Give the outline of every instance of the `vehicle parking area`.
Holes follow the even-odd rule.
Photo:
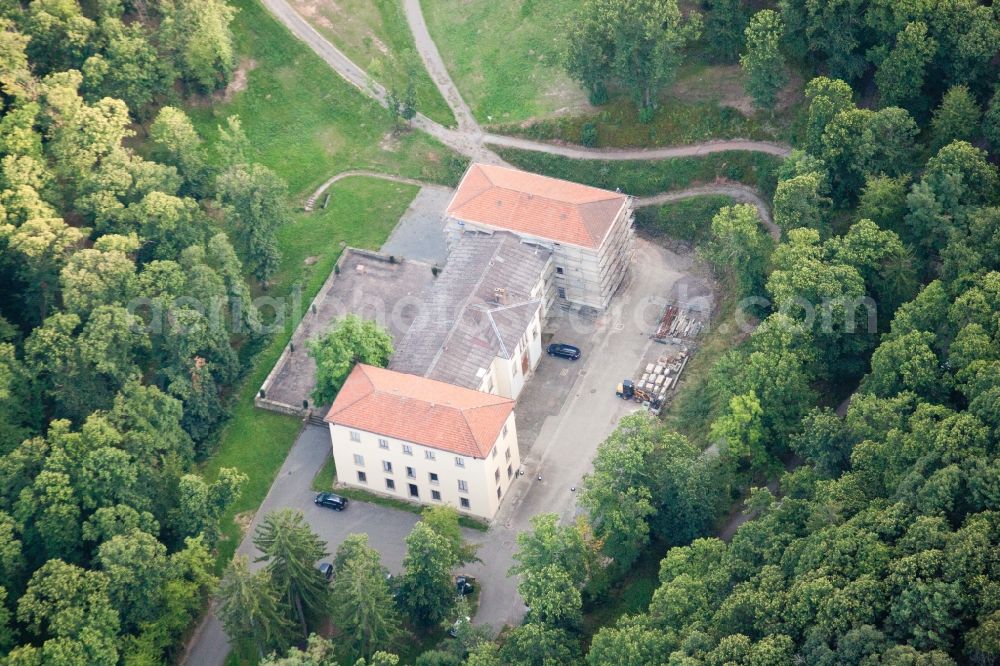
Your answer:
[[[572,520],[580,511],[576,495],[598,447],[624,416],[645,408],[640,404],[615,397],[615,388],[624,378],[640,378],[648,364],[678,348],[695,349],[698,336],[658,342],[653,339],[669,303],[711,302],[712,282],[690,255],[678,254],[639,238],[631,270],[607,312],[552,309],[543,332],[543,344],[564,343],[579,347],[582,353],[578,361],[543,355],[519,398],[516,415],[523,473],[512,485],[488,533],[463,529],[467,541],[480,544],[480,562],[467,566],[465,572],[477,578],[480,585],[479,607],[472,621],[498,629],[521,622],[525,607],[517,592],[517,578],[507,576],[516,548],[516,534],[530,529],[530,519],[540,513],[556,513],[564,521]],[[419,517],[409,512],[353,500],[343,513],[314,505],[310,482],[330,454],[329,434],[325,428],[311,427],[304,429],[256,518],[284,505],[301,509],[309,523],[326,542],[331,553],[351,533],[365,532],[391,572],[400,572],[405,551],[404,539]],[[239,550],[252,555],[255,550],[247,538]]]

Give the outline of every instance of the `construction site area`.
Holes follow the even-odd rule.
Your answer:
[[[657,415],[671,401],[689,360],[697,349],[700,338],[710,325],[714,297],[709,281],[688,275],[674,284],[662,308],[662,312],[649,335],[651,342],[641,364],[636,370],[634,377],[626,378],[616,388],[616,396],[622,399],[636,401]]]

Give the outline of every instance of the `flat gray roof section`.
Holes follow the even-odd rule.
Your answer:
[[[350,313],[377,322],[391,333],[395,346],[401,341],[421,309],[425,291],[432,285],[434,280],[431,264],[408,260],[391,262],[387,255],[347,247],[336,264],[339,270],[331,273],[312,304],[304,306],[305,313],[286,348],[261,388],[265,394],[264,399],[258,394],[256,401],[257,406],[289,414],[301,414],[306,411],[301,407],[305,399],[313,407],[310,394],[315,384],[315,362],[307,353],[306,342],[324,334],[334,322]]]
[[[447,264],[426,296],[423,310],[418,315],[398,346],[389,367],[394,370],[415,374],[469,388],[478,388],[482,378],[481,370],[489,368],[495,356],[510,358],[533,317],[542,304],[544,292],[531,296],[531,291],[543,276],[551,255],[550,250],[523,243],[513,234],[499,232],[491,235],[469,233],[462,236],[452,248]]]

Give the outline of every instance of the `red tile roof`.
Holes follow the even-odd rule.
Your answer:
[[[417,376],[358,363],[350,374],[325,418],[327,422],[415,443],[465,456],[484,458],[489,454],[515,404],[513,400]]]
[[[447,214],[456,219],[584,247],[595,248],[599,247],[628,198],[624,194],[503,167],[473,163],[465,174],[447,210]]]

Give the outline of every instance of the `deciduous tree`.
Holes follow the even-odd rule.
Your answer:
[[[38,645],[39,663],[51,663],[102,666],[116,666],[119,656],[116,641],[119,625],[119,617],[108,596],[108,582],[103,573],[86,570],[53,558],[35,571],[25,593],[18,602],[17,618],[35,638]]]
[[[758,212],[754,206],[747,204],[739,204],[721,208],[712,221],[712,237],[703,254],[713,263],[720,267],[735,280],[740,295],[746,297],[760,294],[763,289],[763,283],[770,254],[773,248],[773,241],[762,229]]]
[[[788,80],[784,59],[780,50],[780,43],[783,31],[783,25],[780,15],[772,10],[766,9],[758,12],[752,17],[746,29],[746,51],[739,60],[746,78],[745,83],[746,91],[754,100],[758,107],[773,109],[778,93]]]
[[[875,75],[875,80],[880,92],[882,106],[901,106],[916,112],[923,111],[920,92],[925,82],[928,66],[937,49],[936,41],[929,36],[926,24],[920,21],[907,24],[903,30],[896,35],[894,46],[881,56]]]
[[[276,230],[288,222],[290,218],[286,202],[286,185],[275,173],[266,167],[256,164],[249,165],[241,164],[230,168],[219,176],[216,183],[217,197],[225,208],[228,218],[236,231],[243,262],[259,281],[267,281],[277,269],[280,254],[275,237]]]
[[[236,54],[230,24],[237,10],[222,0],[176,0],[165,8],[163,19],[159,29],[160,42],[166,46],[183,78],[201,90],[210,91],[223,86],[228,82],[236,65]]]
[[[674,0],[587,0],[570,21],[565,64],[571,76],[579,81],[590,91],[592,99],[599,99],[607,84],[613,81],[629,92],[641,112],[651,117],[661,90],[672,82],[682,59],[682,48],[700,34],[701,24],[697,13],[684,18]]]
[[[356,315],[350,314],[336,322],[326,334],[308,342],[309,353],[315,360],[317,365],[316,386],[311,396],[317,405],[329,404],[333,400],[356,363],[361,363],[385,367],[393,351],[391,336],[375,322],[362,319]]]
[[[448,617],[455,603],[455,588],[451,578],[451,570],[456,564],[455,554],[448,540],[435,532],[430,526],[421,521],[417,523],[406,538],[407,552],[404,562],[404,571],[400,587],[403,607],[408,611],[410,619],[419,626],[426,629],[439,623]]]
[[[822,194],[823,180],[820,174],[813,172],[779,182],[774,195],[773,212],[775,223],[784,230],[802,227],[814,228],[824,236],[829,235],[828,220],[831,200]]]

